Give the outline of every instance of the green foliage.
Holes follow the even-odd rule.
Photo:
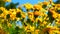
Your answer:
[[[0,10],[0,14],[4,13],[2,12],[4,11]]]
[[[48,15],[49,18],[51,23],[53,22],[54,18],[53,19],[52,14],[49,10]]]
[[[5,2],[1,0],[0,3],[0,7],[5,7]]]
[[[55,2],[53,3],[60,4],[60,0],[58,0]]]
[[[10,9],[14,9],[18,6],[16,5],[19,5],[19,3],[14,3],[12,2],[6,6],[6,10],[7,8],[8,10]]]

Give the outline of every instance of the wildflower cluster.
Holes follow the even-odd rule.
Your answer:
[[[0,7],[0,34],[60,34],[60,4],[54,4],[52,1],[52,0],[49,1],[47,2],[48,1],[40,2],[37,4],[33,5],[29,3],[24,4],[19,7],[15,9],[10,9],[8,10],[4,7]],[[5,0],[3,1],[9,2],[12,0]],[[23,8],[24,8],[24,9],[23,10]],[[24,10],[25,10],[25,11],[24,12]],[[19,24],[20,23],[22,24]]]

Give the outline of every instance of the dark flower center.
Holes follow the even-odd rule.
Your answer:
[[[0,10],[0,14],[4,13],[2,12],[4,11]]]

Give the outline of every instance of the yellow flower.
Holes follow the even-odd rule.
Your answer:
[[[5,15],[7,15],[8,14],[8,10],[4,10],[3,13]]]
[[[30,29],[30,25],[27,26],[23,28],[25,28],[25,31],[27,31],[27,33]]]
[[[48,0],[51,1],[53,0]]]
[[[40,5],[35,5],[33,6],[35,10],[36,9],[41,10],[42,8],[42,6]]]
[[[39,16],[43,16],[46,15],[42,12],[41,11]]]
[[[6,2],[11,2],[11,0],[3,0]]]
[[[33,19],[35,17],[32,15],[28,15],[29,20],[30,19]]]
[[[24,15],[22,15],[22,18],[26,18],[26,16]]]
[[[44,14],[44,20],[46,20],[48,15],[46,14]]]
[[[16,19],[16,15],[12,14],[11,13],[10,18],[11,20],[15,20]]]
[[[55,7],[60,8],[60,4],[55,4]]]
[[[58,33],[57,34],[59,33],[59,29],[58,28],[54,26],[55,27],[52,27],[49,33],[52,34]]]
[[[26,4],[24,4],[24,6],[26,9],[30,9],[33,8],[33,5],[32,5],[28,3]]]
[[[42,30],[43,34],[47,33],[45,34],[49,34],[50,30],[50,28],[45,28]]]
[[[29,19],[33,22],[31,23],[34,23],[34,18]]]
[[[3,7],[0,7],[0,10],[5,11],[3,10],[7,10]]]
[[[10,28],[12,25],[13,24],[7,23],[8,27]]]
[[[45,21],[42,23],[45,25],[48,23]]]
[[[49,20],[48,16],[46,19],[47,20]]]
[[[28,12],[28,15],[33,15],[33,12]]]
[[[56,24],[60,24],[60,20],[57,20]]]
[[[39,29],[37,29],[36,31],[35,29],[35,34],[38,34],[39,33]]]
[[[42,2],[44,3],[42,4],[47,6],[49,3],[50,2]]]
[[[23,13],[21,12],[24,12],[20,9],[18,8],[14,10],[17,12]]]
[[[22,17],[22,18],[26,18],[26,14],[23,12],[21,13]]]
[[[42,22],[44,20],[41,18],[38,19]]]
[[[34,31],[35,27],[34,26],[30,26],[30,30],[33,31]]]
[[[33,32],[35,28],[34,26],[29,25],[25,27],[25,30],[28,32]]]
[[[4,18],[5,20],[6,18],[7,13],[8,15],[8,10],[4,9],[6,8],[0,7],[0,17]]]
[[[8,12],[8,13],[10,16],[10,20],[15,20],[16,18],[16,13],[15,9],[10,9]]]
[[[1,17],[3,18],[6,19],[6,15],[2,14],[0,16]]]
[[[60,14],[58,14],[58,18],[60,19]]]
[[[60,8],[57,9],[60,10]]]
[[[57,14],[53,14],[53,16],[52,14],[53,18],[57,18]]]
[[[48,28],[52,28],[53,26],[52,27],[50,22],[46,27]]]
[[[28,12],[28,16],[30,19],[34,18],[33,12]]]
[[[54,10],[50,10],[51,13],[53,18],[57,18],[57,14],[58,15]]]
[[[51,0],[49,0],[50,4],[52,4],[54,2]]]
[[[41,14],[40,13],[39,11],[35,11],[34,13],[33,11],[34,16],[37,17]]]
[[[42,23],[42,18],[36,18],[36,22]]]

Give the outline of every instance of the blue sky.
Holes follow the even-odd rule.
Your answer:
[[[38,0],[12,0],[12,2],[17,3],[15,2],[19,2],[20,6],[22,4],[28,3],[26,2],[33,4],[39,3],[38,2]],[[45,0],[40,0],[41,2]],[[57,0],[52,0],[55,1]]]

